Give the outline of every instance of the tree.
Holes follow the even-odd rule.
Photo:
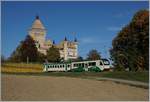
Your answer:
[[[43,54],[39,52],[38,51],[38,56],[37,61],[41,63],[41,62],[45,62],[46,57],[47,56]]]
[[[37,48],[33,39],[28,35],[27,35],[25,40],[23,41],[21,41],[21,42],[18,47],[17,47],[15,51],[14,50],[9,59],[9,61],[14,62],[27,62],[27,57],[29,61],[29,62],[33,62],[37,61],[38,55],[38,53]]]
[[[26,38],[22,43],[20,50],[21,56],[21,60],[24,62],[26,62],[28,57],[29,61],[30,62],[36,62],[38,57],[38,52],[37,48],[35,44],[35,42],[32,38],[31,36],[27,35]]]
[[[53,46],[49,48],[47,52],[47,60],[50,62],[59,62],[60,60],[60,56],[59,49],[54,46]]]
[[[113,63],[116,68],[122,68],[124,69],[129,68],[129,70],[133,71],[148,70],[149,60],[149,11],[145,10],[140,10],[135,14],[130,23],[123,28],[122,29],[114,39],[113,38],[112,45],[112,49],[110,49],[111,57],[114,63]]]
[[[94,49],[90,51],[89,52],[87,55],[88,56],[87,59],[90,60],[97,60],[101,59],[100,52],[98,52],[98,51]]]
[[[83,61],[83,57],[79,56],[78,55],[77,61]]]

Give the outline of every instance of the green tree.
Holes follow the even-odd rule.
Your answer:
[[[42,54],[43,53],[38,52],[38,57],[37,61],[41,63],[45,62],[46,58],[46,55]]]
[[[60,56],[59,49],[54,46],[53,46],[49,48],[47,52],[47,60],[50,62],[59,62],[60,60]]]
[[[89,52],[87,55],[88,56],[87,59],[90,60],[97,60],[101,59],[100,51],[99,53],[98,51],[94,49],[90,51]]]
[[[149,56],[149,11],[145,10],[140,10],[135,14],[130,23],[123,28],[122,29],[114,39],[112,42],[112,49],[110,49],[111,57],[114,63],[113,63],[116,68],[120,68],[124,69],[129,68],[129,70],[134,71],[148,70]]]
[[[78,55],[77,61],[83,61],[83,57],[79,56]]]

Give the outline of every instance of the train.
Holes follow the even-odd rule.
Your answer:
[[[46,72],[58,72],[56,71],[62,72],[60,71],[64,72],[69,71],[73,69],[79,68],[80,67],[84,68],[85,71],[90,71],[88,70],[92,67],[96,67],[95,66],[99,68],[101,71],[105,70],[109,70],[110,68],[110,63],[108,59],[103,59],[99,60],[90,60],[76,61],[69,62],[55,63],[44,63],[44,66],[43,71]]]

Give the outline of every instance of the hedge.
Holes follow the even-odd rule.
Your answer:
[[[95,66],[94,66],[90,68],[89,67],[88,71],[93,72],[101,72],[101,69],[99,67]]]

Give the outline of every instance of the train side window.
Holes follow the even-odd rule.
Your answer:
[[[64,64],[63,67],[64,69]]]
[[[100,65],[103,65],[102,61],[101,63],[100,61]]]
[[[78,65],[80,68],[81,64],[81,63],[79,63]]]
[[[62,66],[63,65],[60,65],[60,69]]]
[[[95,66],[96,64],[96,62],[89,62],[89,66]]]

